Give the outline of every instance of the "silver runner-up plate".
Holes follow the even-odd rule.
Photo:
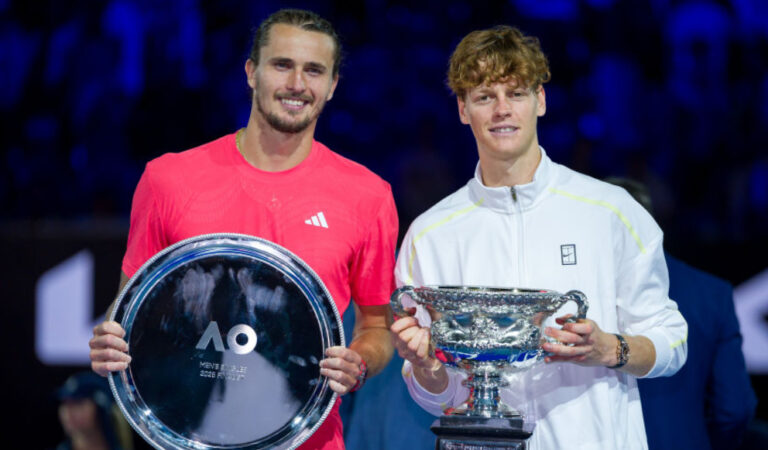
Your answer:
[[[181,241],[161,251],[144,264],[129,281],[118,297],[111,318],[124,326],[131,361],[126,371],[110,373],[109,382],[118,404],[130,424],[145,440],[158,449],[293,449],[308,439],[327,417],[336,400],[327,378],[320,375],[318,364],[328,347],[346,344],[340,315],[326,287],[310,267],[287,249],[266,240],[240,234],[208,234]]]

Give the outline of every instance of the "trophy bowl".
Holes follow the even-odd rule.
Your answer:
[[[460,406],[443,411],[447,416],[467,416],[479,418],[505,418],[520,417],[520,413],[502,402],[499,396],[499,389],[509,384],[502,375],[506,373],[528,370],[548,355],[540,345],[546,341],[555,341],[542,332],[542,323],[567,302],[572,301],[577,304],[577,314],[567,320],[574,321],[585,318],[588,307],[586,296],[579,291],[573,290],[563,294],[552,290],[466,286],[402,286],[391,295],[391,305],[395,314],[402,317],[410,315],[402,301],[402,297],[406,296],[429,311],[433,319],[430,329],[432,346],[440,351],[435,356],[445,364],[464,370],[469,375],[464,382],[470,393],[469,398]]]

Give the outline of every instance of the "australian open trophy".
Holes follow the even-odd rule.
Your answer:
[[[586,296],[581,292],[573,290],[563,294],[551,290],[458,286],[403,286],[391,295],[391,304],[395,315],[404,316],[409,315],[401,297],[406,296],[427,309],[433,318],[431,326],[431,344],[440,351],[437,356],[443,363],[464,370],[468,376],[464,383],[470,393],[468,399],[458,407],[446,409],[442,417],[433,424],[432,429],[438,436],[437,449],[490,448],[525,449],[525,441],[532,433],[534,424],[525,423],[520,413],[500,400],[499,389],[507,385],[504,374],[530,369],[547,355],[540,345],[550,338],[542,333],[542,322],[570,300],[577,304],[577,313],[568,320],[585,319],[588,307]]]

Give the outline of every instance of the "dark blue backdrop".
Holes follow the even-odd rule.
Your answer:
[[[637,179],[649,185],[670,252],[737,285],[765,268],[768,239],[768,4],[760,0],[687,1],[521,0],[474,2],[467,0],[385,1],[240,1],[162,0],[54,1],[0,0],[0,218],[3,222],[64,220],[82,224],[109,217],[126,222],[133,190],[146,161],[165,152],[183,150],[231,132],[245,124],[250,106],[243,68],[253,26],[279,7],[307,7],[331,19],[342,35],[346,55],[338,90],[320,120],[316,137],[335,150],[368,166],[392,183],[401,220],[401,236],[416,215],[470,178],[476,158],[472,133],[458,122],[455,100],[444,85],[448,56],[461,37],[472,30],[506,22],[539,37],[552,65],[552,82],[547,85],[548,114],[539,121],[540,142],[555,160],[598,178],[616,174]],[[382,405],[398,393],[380,393]]]

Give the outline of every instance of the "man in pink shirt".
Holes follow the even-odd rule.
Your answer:
[[[397,227],[397,217],[390,185],[367,169],[339,155],[313,139],[317,118],[337,86],[341,51],[338,37],[329,22],[311,12],[301,10],[280,10],[265,20],[256,31],[251,53],[244,67],[253,96],[250,117],[246,128],[185,152],[166,154],[148,163],[135,192],[127,248],[122,267],[120,288],[152,255],[183,239],[207,233],[242,233],[264,238],[289,249],[307,263],[322,279],[342,315],[353,298],[356,317],[354,334],[349,347],[330,347],[320,365],[320,373],[330,379],[330,387],[341,396],[359,387],[367,376],[376,374],[386,366],[393,352],[388,331],[390,316],[388,301],[394,286],[393,272]],[[106,321],[96,326],[90,342],[92,369],[102,375],[126,369],[130,361],[122,327],[116,322]],[[336,449],[344,447],[337,401],[335,409],[303,447]]]

